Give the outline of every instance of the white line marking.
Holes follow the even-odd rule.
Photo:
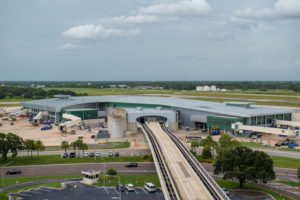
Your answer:
[[[114,188],[115,191],[118,195],[118,192],[116,188]]]
[[[107,194],[109,193],[106,188],[105,186],[104,188]]]
[[[289,179],[293,181],[295,182],[299,182],[298,181],[292,178]]]
[[[148,194],[147,190],[146,192],[144,188],[141,189],[145,192],[144,193],[148,195]]]
[[[17,193],[17,195],[29,196],[33,196],[28,194]]]
[[[129,191],[125,190],[126,194],[128,194],[128,192]]]

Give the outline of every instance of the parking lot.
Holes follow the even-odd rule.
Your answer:
[[[74,200],[78,199],[82,200],[101,199],[106,200],[119,199],[120,195],[119,191],[114,188],[102,188],[91,186],[85,185],[77,182],[75,183],[68,183],[66,187],[62,189],[57,189],[45,187],[42,187],[25,191],[19,191],[21,192],[11,194],[11,196],[17,197],[21,198],[25,200],[53,200],[62,199],[69,200],[67,199]],[[121,192],[121,199],[128,200],[136,199],[141,200],[163,200],[164,198],[162,191],[158,189],[155,193],[149,193],[142,188],[136,188],[135,192],[129,192],[127,191]]]

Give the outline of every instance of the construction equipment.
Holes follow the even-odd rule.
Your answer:
[[[63,133],[66,133],[67,132],[67,128],[77,126],[81,126],[82,122],[81,123],[81,118],[74,115],[68,114],[63,114],[63,118],[67,120],[69,120],[64,122],[63,122],[58,125],[58,129]]]
[[[34,126],[38,126],[39,125],[41,120],[47,116],[48,116],[48,112],[46,111],[42,111],[40,112],[33,118],[32,123]]]

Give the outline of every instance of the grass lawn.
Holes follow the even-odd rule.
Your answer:
[[[274,163],[274,167],[287,168],[291,168],[298,169],[298,168],[300,165],[300,159],[291,158],[276,156],[271,156],[272,160],[273,158]]]
[[[288,185],[294,187],[300,187],[300,182],[288,181],[277,181],[277,182]]]
[[[254,147],[269,148],[275,148],[270,146],[265,146],[262,144],[254,142],[241,142],[242,145],[248,147]]]
[[[252,185],[244,184],[244,189],[248,189],[262,191],[268,193],[273,196],[276,200],[292,200],[294,199],[281,194],[267,189]],[[217,183],[221,188],[234,189],[238,189],[239,187],[239,183],[230,181],[222,180],[215,180]]]
[[[22,190],[26,190],[34,188],[37,188],[42,186],[47,187],[58,188],[62,188],[61,183],[45,183],[47,184],[43,184],[32,186],[21,188],[16,189],[14,190],[10,190],[5,192],[1,192],[0,195],[0,200],[8,200],[8,196],[6,196],[10,193],[14,193],[18,192]]]
[[[126,184],[131,183],[135,186],[137,187],[141,187],[143,186],[145,182],[152,182],[156,187],[160,187],[160,184],[159,179],[157,175],[118,175],[116,176],[110,176],[106,177],[105,184],[105,186],[117,186],[115,185],[119,184],[119,176],[120,178],[121,184],[125,185]],[[100,186],[104,186],[104,182],[103,177],[100,177],[101,181],[100,179],[99,183],[93,185]]]
[[[12,166],[31,165],[37,165],[58,164],[64,164],[85,163],[99,163],[104,162],[103,157],[93,158],[61,158],[60,155],[40,155],[38,158],[35,154],[32,158],[27,156],[20,156],[12,158],[13,157],[8,157],[7,162],[2,159],[0,161],[0,165],[2,165],[7,163],[11,161],[15,161],[13,163],[8,166]],[[143,162],[142,156],[122,156],[120,157],[105,157],[105,162]]]
[[[22,102],[23,101],[22,97],[17,97],[15,98],[8,98],[0,99],[0,102]],[[24,101],[30,101],[33,99],[26,99],[25,97]]]
[[[0,107],[16,107],[20,106],[20,104],[0,104]]]
[[[10,178],[5,178],[4,181],[4,186],[15,185],[18,180],[18,184],[29,182],[40,180],[51,179],[60,179],[67,178],[65,179],[72,178],[80,178],[83,176],[81,175],[67,175],[63,176],[50,176],[34,177],[26,177]],[[2,182],[2,179],[0,179],[0,182]]]
[[[104,147],[100,149],[116,149],[129,148],[130,146],[130,142],[112,142],[114,143],[111,143],[115,145],[111,147]],[[104,143],[106,144],[110,144],[109,141],[108,143]]]

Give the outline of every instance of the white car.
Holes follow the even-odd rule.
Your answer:
[[[151,193],[149,192],[156,192],[156,188],[154,184],[150,182],[144,184],[144,188],[147,192]]]
[[[83,157],[88,157],[88,152],[84,152]]]
[[[130,192],[133,191],[135,191],[134,185],[132,184],[126,184],[125,189]]]
[[[96,157],[100,157],[100,152],[96,152],[95,155]]]
[[[226,195],[229,195],[229,192],[226,188],[222,188],[222,189]]]

